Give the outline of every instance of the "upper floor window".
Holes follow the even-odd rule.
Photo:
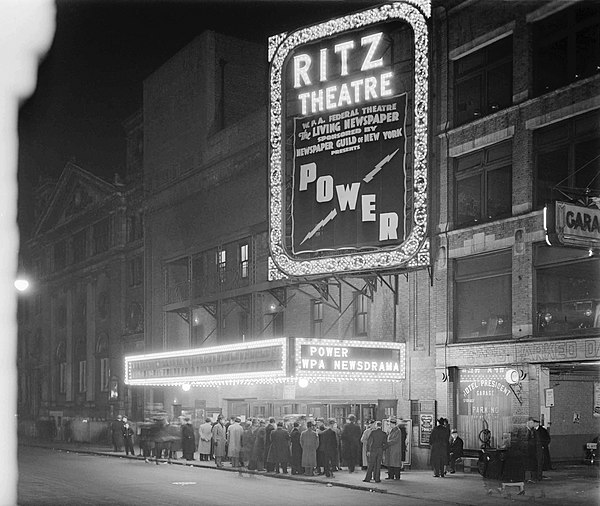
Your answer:
[[[143,238],[143,217],[141,213],[129,213],[127,220],[127,238],[128,242],[134,241]]]
[[[488,221],[511,215],[512,207],[512,143],[507,141],[469,154],[455,159],[456,203],[456,225],[465,225]]]
[[[217,276],[220,283],[225,283],[226,279],[227,257],[225,249],[218,249],[216,253]]]
[[[93,227],[94,255],[108,250],[110,245],[109,238],[109,228],[110,222],[108,217],[93,225]]]
[[[86,258],[87,254],[87,231],[88,230],[84,229],[74,235],[73,240],[73,262],[76,263],[82,261]]]
[[[109,388],[110,371],[109,368],[109,358],[104,357],[99,359],[100,365],[100,391],[104,392],[108,392]]]
[[[600,189],[600,134],[600,112],[596,111],[539,129],[534,134],[534,141],[536,176],[536,205],[539,209],[549,202],[563,199],[567,196],[597,196]]]
[[[312,336],[318,338],[323,337],[323,301],[320,299],[313,299],[311,302],[311,314],[312,318],[311,325]]]
[[[512,36],[508,36],[457,59],[454,63],[454,121],[456,126],[469,122],[510,106],[512,102]]]
[[[129,286],[137,286],[141,284],[143,279],[143,257],[140,255],[129,260],[129,271],[128,275],[129,279]]]
[[[503,252],[456,259],[455,268],[455,333],[457,340],[462,340],[478,338],[497,338],[497,336],[506,336],[512,334],[512,256],[511,251]]]
[[[80,360],[79,363],[79,392],[82,393],[87,391],[87,361],[85,360]]]
[[[539,95],[566,85],[577,80],[585,78],[600,72],[600,4],[595,0],[574,3],[571,7],[562,10],[537,22],[533,26],[533,82],[534,94]]]
[[[240,278],[244,279],[248,278],[249,274],[249,243],[244,243],[239,245]]]
[[[354,292],[354,308],[355,336],[366,336],[368,332],[368,298],[364,293],[360,292]]]
[[[58,271],[64,269],[66,266],[66,244],[64,240],[55,244],[53,249],[54,263],[54,271]]]
[[[574,333],[583,334],[597,331],[600,326],[600,260],[596,257],[589,257],[587,251],[573,248],[555,248],[539,245],[535,250],[535,291],[536,309],[534,327],[536,335],[570,335]]]
[[[66,392],[66,369],[67,365],[66,362],[60,362],[59,364],[58,377],[58,390],[60,394],[65,394]]]

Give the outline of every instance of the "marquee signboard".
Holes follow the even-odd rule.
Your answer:
[[[405,343],[347,340],[349,341],[296,338],[295,343],[295,375],[299,378],[304,377],[316,380],[325,379],[341,381],[346,380],[400,380],[405,379]]]
[[[427,145],[428,49],[426,21],[430,13],[429,0],[413,0],[388,4],[274,37],[269,42],[270,78],[270,216],[271,277],[298,276],[390,269],[407,266],[428,265],[427,223]]]

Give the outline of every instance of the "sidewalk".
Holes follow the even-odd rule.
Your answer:
[[[275,479],[284,479],[318,483],[399,496],[426,500],[433,504],[496,505],[511,502],[526,504],[538,502],[548,505],[600,505],[600,486],[598,466],[573,465],[558,465],[555,470],[546,472],[547,479],[539,483],[525,484],[523,494],[519,495],[519,487],[510,486],[502,490],[502,484],[495,480],[483,479],[479,474],[461,472],[441,478],[433,478],[431,471],[411,470],[403,471],[401,480],[384,480],[388,473],[383,469],[380,483],[364,483],[365,472],[359,468],[355,473],[350,473],[346,470],[336,472],[333,478],[322,476],[311,477],[268,473],[244,470],[243,473],[256,474]],[[56,450],[138,460],[144,465],[155,465],[154,460],[150,464],[146,464],[143,457],[125,457],[124,452],[114,453],[110,447],[85,443],[47,442],[32,440],[19,440],[19,444]],[[172,465],[183,465],[225,472],[241,472],[236,468],[232,468],[229,463],[225,463],[225,467],[217,469],[214,462],[186,461],[180,458],[171,460]],[[158,463],[167,464],[166,459],[161,459]]]

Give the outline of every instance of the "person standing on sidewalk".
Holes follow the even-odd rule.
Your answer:
[[[295,421],[293,425],[292,431],[290,432],[291,452],[291,474],[296,475],[302,474],[302,448],[300,443],[300,439],[301,433],[299,427],[299,422]]]
[[[342,461],[342,465],[347,465],[349,473],[354,473],[356,464],[360,461],[361,446],[360,448],[361,434],[360,428],[356,423],[356,418],[354,414],[350,414],[348,417],[348,421],[343,427],[341,435]]]
[[[290,436],[288,432],[284,427],[283,421],[278,421],[276,430],[270,432],[270,448],[268,453],[267,462],[271,464],[271,468],[276,474],[280,474],[280,467],[282,470],[283,474],[288,474],[287,465],[290,459]]]
[[[133,440],[134,430],[130,425],[126,416],[122,418],[123,423],[122,430],[122,436],[124,444],[126,455],[129,455],[130,452],[133,457],[135,455],[133,445]]]
[[[382,425],[381,421],[377,421],[374,428],[369,436],[367,443],[367,448],[368,466],[364,482],[370,482],[373,478],[377,484],[381,481],[380,476],[381,465],[383,457],[384,451],[387,445],[387,434],[382,429]]]
[[[336,422],[335,419],[329,419],[327,428],[319,435],[320,443],[319,447],[323,453],[323,461],[324,473],[326,477],[334,477],[333,471],[337,468],[336,463],[338,460],[338,444],[337,435],[335,429]]]
[[[211,460],[212,429],[211,419],[207,417],[204,423],[200,425],[199,430],[199,447],[198,445],[199,459],[202,461],[207,461]]]
[[[243,429],[241,426],[241,418],[235,417],[232,424],[230,424],[226,434],[228,447],[227,454],[231,461],[232,467],[239,467],[240,465],[239,459],[242,446],[242,439]]]
[[[367,445],[368,439],[371,433],[374,428],[374,420],[366,420],[366,427],[361,437],[360,441],[362,445],[362,466],[363,470],[366,470],[368,466]]]
[[[190,418],[185,418],[184,423],[181,428],[181,443],[183,455],[183,458],[188,461],[194,460],[195,444],[195,436],[193,427]]]
[[[444,467],[446,463],[448,452],[448,445],[449,439],[448,432],[444,425],[444,419],[440,418],[437,425],[432,431],[430,435],[430,443],[431,449],[430,456],[430,460],[434,473],[434,477],[444,477]]]
[[[393,418],[390,421],[391,429],[387,437],[386,461],[388,468],[388,477],[385,479],[392,479],[399,480],[402,466],[405,456],[406,431],[403,427],[398,427],[397,419]]]
[[[212,434],[214,446],[214,453],[216,465],[219,468],[223,467],[222,461],[226,454],[226,430],[223,424],[223,419],[222,415],[219,415],[217,422],[212,429]]]
[[[536,447],[537,480],[540,481],[544,478],[543,473],[545,465],[545,456],[551,439],[549,434],[547,430],[542,426],[538,420],[534,420],[534,430],[537,432]]]
[[[121,443],[123,439],[123,427],[122,416],[118,415],[111,423],[110,427],[111,431],[111,438],[113,446],[113,452],[119,452],[121,447]]]
[[[317,464],[317,458],[316,454],[319,443],[319,437],[313,428],[313,422],[309,420],[306,425],[306,430],[301,433],[300,438],[300,444],[302,448],[302,466],[304,469],[304,474],[307,476],[314,476],[314,469]]]

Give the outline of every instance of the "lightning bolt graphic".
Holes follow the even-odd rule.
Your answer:
[[[337,215],[337,210],[333,209],[330,213],[313,228],[305,237],[301,242],[300,244],[302,244],[309,239],[315,235],[317,231],[323,227]]]
[[[391,160],[396,154],[399,150],[399,147],[398,149],[389,155],[388,155],[377,164],[373,170],[366,175],[363,179],[364,182],[369,183],[374,177],[383,167],[383,166]]]

